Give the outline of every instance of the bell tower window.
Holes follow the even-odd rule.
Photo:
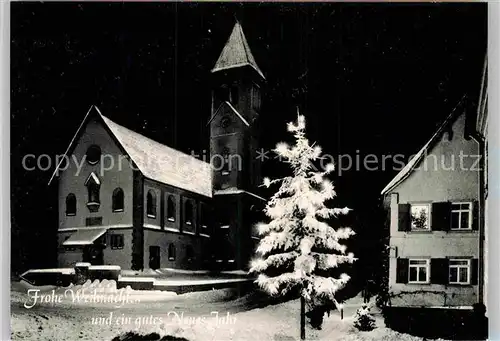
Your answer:
[[[230,102],[233,104],[237,104],[239,99],[239,94],[238,90],[239,90],[237,85],[233,85],[230,90]]]
[[[88,199],[87,206],[90,212],[98,212],[100,205],[100,187],[101,183],[99,178],[93,171],[89,176],[85,182],[85,186],[87,187],[88,195]]]
[[[215,108],[213,109],[217,110],[217,109],[220,105],[221,104],[226,101],[230,101],[230,91],[227,85],[222,85],[214,91],[214,100]]]
[[[254,83],[252,86],[251,93],[251,98],[252,108],[256,111],[260,111],[261,107],[261,96],[260,89],[258,85]]]
[[[227,147],[224,147],[223,151],[222,149],[222,165],[221,174],[224,176],[226,176],[230,174],[230,153],[228,148]]]

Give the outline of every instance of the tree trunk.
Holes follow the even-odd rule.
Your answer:
[[[301,296],[300,301],[301,304],[300,309],[300,331],[301,337],[300,335],[301,340],[305,340],[305,300],[303,296]]]

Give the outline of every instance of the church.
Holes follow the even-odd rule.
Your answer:
[[[89,262],[94,265],[117,265],[124,269],[142,270],[163,268],[232,270],[248,268],[258,241],[255,224],[266,201],[255,192],[261,183],[260,168],[256,153],[258,145],[256,126],[261,108],[262,90],[266,80],[253,55],[240,25],[237,21],[211,72],[212,82],[212,104],[207,123],[210,133],[210,162],[203,161],[139,134],[111,120],[94,105],[90,108],[66,150],[64,159],[57,167],[49,182],[58,186],[58,267],[72,267],[78,262]]]

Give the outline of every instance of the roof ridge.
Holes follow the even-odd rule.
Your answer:
[[[106,116],[99,112],[99,113],[104,119],[109,121],[114,124],[134,134],[138,135],[143,138],[153,143],[169,149],[179,153],[181,153],[197,161],[201,162],[205,164],[210,164],[182,151],[167,145],[140,133],[127,127],[115,122],[115,121]]]

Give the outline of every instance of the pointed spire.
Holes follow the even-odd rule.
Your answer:
[[[257,65],[242,29],[241,25],[237,19],[231,34],[224,47],[212,71],[215,72],[238,67],[251,66],[261,77],[265,79],[264,75]]]

